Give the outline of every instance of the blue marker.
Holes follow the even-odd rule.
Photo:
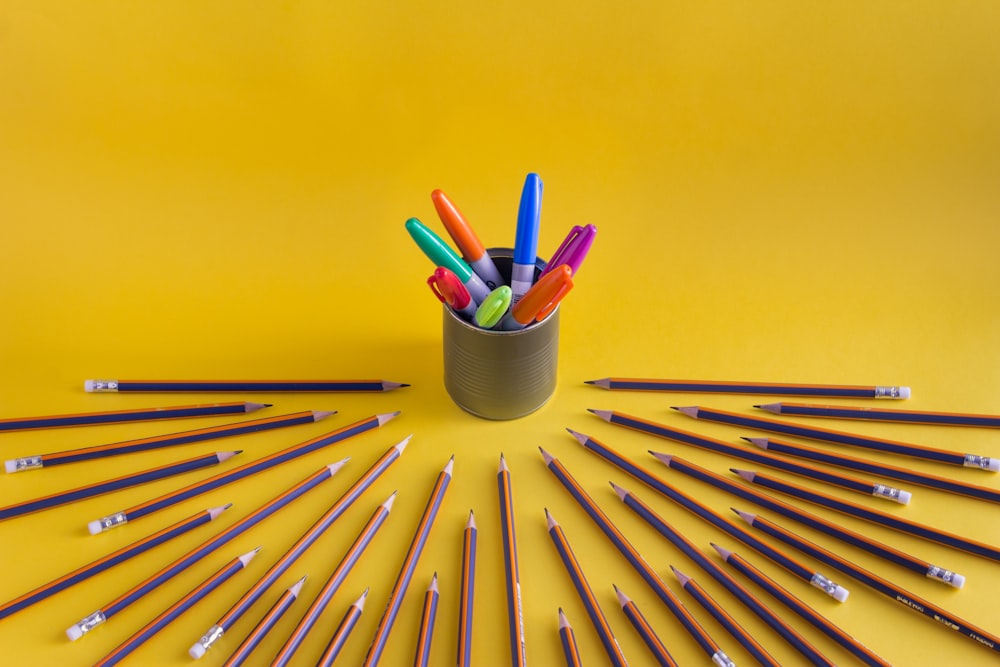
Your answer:
[[[512,297],[512,305],[520,300],[533,284],[537,251],[543,183],[536,173],[529,173],[526,178],[521,197],[518,214],[511,279]]]

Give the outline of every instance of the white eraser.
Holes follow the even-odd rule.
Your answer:
[[[849,595],[849,590],[843,587],[844,586],[837,585],[832,595],[833,598],[840,602],[845,602]]]
[[[909,399],[911,395],[911,391],[910,387],[906,386],[899,386],[899,394],[901,399]]]
[[[189,655],[194,659],[201,659],[206,653],[206,649],[200,642],[193,645],[189,650]]]
[[[76,641],[83,636],[83,632],[78,624],[75,624],[66,630],[67,637],[72,641]]]
[[[963,587],[965,582],[965,578],[962,574],[954,573],[952,576],[950,583],[952,586],[959,589]]]
[[[95,386],[95,380],[85,380],[84,385],[84,391],[90,393],[94,392]]]
[[[896,500],[899,504],[908,504],[910,501],[912,493],[902,490],[898,490],[898,494]]]
[[[95,520],[88,523],[88,530],[91,535],[96,535],[103,532],[103,526],[100,520]]]
[[[6,473],[13,473],[17,472],[17,460],[6,460],[5,463],[5,469]]]
[[[991,457],[988,464],[987,469],[992,472],[1000,472],[1000,459]]]

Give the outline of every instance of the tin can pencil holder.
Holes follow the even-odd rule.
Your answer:
[[[452,400],[465,411],[484,419],[503,420],[519,418],[534,412],[549,400],[556,389],[559,330],[559,308],[554,309],[546,318],[517,331],[506,331],[483,329],[467,321],[445,305],[443,317],[443,354],[445,387]],[[509,282],[514,252],[508,248],[496,248],[488,250],[502,276]],[[536,259],[536,279],[546,264],[542,259]]]

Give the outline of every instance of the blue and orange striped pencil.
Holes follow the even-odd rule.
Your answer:
[[[314,523],[244,594],[188,651],[192,657],[199,658],[238,621],[260,598],[346,511],[394,462],[398,460],[409,441],[409,436],[402,441],[391,447],[364,473]]]
[[[595,596],[561,527],[546,509],[545,513],[548,532],[564,566],[580,598],[608,656],[610,663],[616,667],[627,667],[627,661]]]
[[[297,599],[305,582],[306,577],[302,577],[284,592],[226,661],[223,667],[239,667],[245,663],[261,642]]]
[[[54,453],[15,458],[5,462],[6,473],[11,473],[86,461],[186,444],[242,435],[319,421],[334,412],[303,411],[291,414],[187,431],[166,435],[162,435]]]
[[[83,387],[87,393],[157,393],[180,392],[188,393],[205,392],[223,393],[234,392],[268,392],[272,393],[295,392],[382,392],[409,386],[408,384],[383,380],[360,380],[86,380]]]
[[[94,667],[109,667],[117,664],[181,615],[207,596],[233,576],[244,569],[260,549],[259,548],[235,558],[155,618],[98,662]]]
[[[0,432],[6,432],[39,429],[88,426],[161,420],[249,413],[270,406],[269,404],[245,402],[229,402],[223,403],[109,411],[34,417],[0,419]]]
[[[240,453],[238,450],[229,452],[218,452],[194,457],[170,464],[149,469],[84,486],[17,503],[0,508],[0,521],[50,509],[82,500],[118,491],[154,481],[216,465]]]
[[[706,630],[667,586],[660,577],[569,472],[561,462],[540,448],[546,466],[636,571],[644,580],[714,663],[724,667],[732,662]]]
[[[894,564],[899,565],[921,575],[958,588],[964,586],[964,576],[935,565],[832,522],[771,497],[740,485],[679,457],[661,454],[653,454],[662,462],[671,469],[707,483],[712,486],[772,510],[846,543],[868,552]],[[734,468],[733,472],[743,474]]]
[[[847,599],[849,591],[823,574],[813,570],[766,542],[760,540],[746,530],[723,517],[691,496],[682,492],[601,442],[589,436],[567,429],[578,441],[585,448],[647,486],[662,496],[694,514],[716,528],[720,529],[739,540],[798,578],[812,585],[841,602]]]
[[[86,616],[67,630],[67,636],[72,640],[76,640],[113,617],[144,596],[222,546],[248,530],[295,500],[331,478],[345,462],[339,462],[324,467],[280,494],[221,532],[174,561],[169,565],[144,580],[113,600],[103,605],[96,611]]]
[[[615,411],[599,410],[590,410],[593,414],[613,424],[702,449],[757,463],[866,495],[892,500],[907,505],[912,495],[908,492],[875,482],[835,473],[825,469],[806,465],[744,447],[732,445],[723,441],[678,429],[659,423]]]
[[[503,455],[501,454],[497,477],[499,500],[500,518],[505,574],[505,588],[508,617],[509,641],[512,667],[525,667],[526,661],[521,593],[519,579],[518,550],[517,546],[514,509],[510,473]]]
[[[378,414],[301,443],[291,446],[196,483],[171,492],[124,510],[119,511],[88,523],[88,529],[93,535],[144,517],[173,505],[287,462],[368,431],[380,427],[399,414],[398,410],[394,413]]]
[[[451,457],[446,465],[438,475],[402,566],[389,598],[388,604],[380,620],[364,662],[365,667],[378,664],[384,651],[391,631],[403,600],[429,536],[433,524],[443,501],[452,477],[454,457]]]
[[[438,580],[436,571],[425,594],[422,610],[416,645],[414,661],[414,667],[427,667],[430,663],[430,652],[436,617],[439,597]]]
[[[649,649],[657,663],[662,667],[677,667],[677,664],[650,624],[638,608],[636,604],[615,585],[613,585],[619,603],[625,616],[626,616]]]
[[[338,656],[361,616],[369,590],[366,588],[362,595],[353,603],[349,607],[341,621],[335,630],[324,652],[317,663],[317,667],[330,667]]]
[[[782,402],[778,403],[757,405],[753,407],[781,415],[902,423],[928,425],[963,426],[993,428],[1000,428],[1000,415],[995,415],[949,412],[879,409],[856,406],[838,406]]]
[[[471,509],[463,534],[463,543],[459,607],[457,667],[471,667],[472,661],[473,618],[478,532],[473,512]]]
[[[211,522],[231,505],[221,507],[206,509],[154,533],[142,539],[72,571],[48,583],[18,597],[0,606],[0,620],[7,617],[91,577],[184,534],[195,528]]]
[[[397,493],[393,492],[374,512],[346,552],[340,562],[329,576],[327,581],[273,660],[272,667],[285,667],[294,655],[327,607],[329,603],[388,517]]]
[[[585,383],[611,390],[692,393],[739,394],[858,398],[897,399],[905,399],[910,397],[910,388],[903,386],[873,385],[846,385],[755,382],[660,379],[627,378],[610,377]]]
[[[996,472],[1000,470],[1000,460],[986,456],[958,452],[910,443],[873,437],[845,432],[804,426],[782,421],[749,416],[727,411],[696,406],[672,408],[695,419],[728,424],[826,442],[869,449],[901,455],[923,460]]]
[[[559,608],[558,612],[559,620],[559,632],[560,640],[567,665],[567,667],[581,667],[582,664],[579,651],[575,637],[575,633],[562,608]]]

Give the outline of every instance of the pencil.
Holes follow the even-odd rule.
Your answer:
[[[821,573],[812,570],[782,551],[763,541],[736,524],[723,517],[689,495],[682,492],[592,437],[567,429],[585,448],[646,485],[662,496],[694,514],[716,528],[720,529],[739,540],[798,578],[812,585],[840,602],[845,601],[849,594],[848,590]]]
[[[695,406],[674,408],[689,417],[799,437],[814,440],[864,448],[957,466],[990,470],[995,471],[1000,470],[1000,461],[986,457],[908,443],[825,429],[801,426],[782,421],[746,416],[731,412]]]
[[[430,584],[425,594],[419,628],[414,660],[414,667],[426,667],[430,662],[430,651],[438,605],[439,595],[437,573],[434,573]]]
[[[730,660],[716,642],[654,570],[573,477],[561,462],[540,448],[547,467],[570,494],[655,593],[707,655],[718,665],[726,665]]]
[[[192,646],[189,652],[192,657],[199,658],[238,621],[283,574],[307,551],[380,476],[399,458],[410,438],[407,438],[390,448],[334,502],[265,573],[235,604]]]
[[[961,482],[948,478],[853,457],[837,454],[782,440],[767,438],[743,438],[749,442],[760,448],[848,469],[862,471],[886,478],[897,479],[928,488],[936,489],[959,495],[1000,504],[1000,491],[988,487]]]
[[[429,536],[433,524],[444,498],[452,477],[454,458],[453,455],[438,475],[400,570],[399,574],[391,592],[387,606],[380,620],[364,662],[365,667],[369,667],[378,663],[383,653],[401,605]]]
[[[698,549],[691,541],[665,521],[648,506],[631,493],[612,483],[615,492],[626,506],[630,508],[703,570],[729,591],[736,599],[767,624],[792,647],[808,659],[814,665],[832,665],[832,663],[778,615],[764,604],[717,564]],[[751,643],[745,643],[746,638],[737,632],[734,637],[763,664],[772,664],[773,658],[750,636]]]
[[[297,599],[305,582],[306,577],[302,577],[284,592],[227,660],[223,667],[238,667],[244,664],[261,642]]]
[[[611,664],[616,667],[627,667],[627,662],[605,616],[561,527],[546,509],[545,513],[549,534],[564,566],[581,600],[607,654]]]
[[[821,631],[865,664],[875,667],[889,667],[890,664],[805,603],[738,554],[713,543],[712,545],[727,564],[764,590],[777,600]]]
[[[261,548],[259,547],[232,560],[155,618],[98,662],[94,667],[109,667],[117,664],[165,627],[212,592],[237,573],[243,570]]]
[[[478,532],[473,512],[471,509],[463,534],[462,562],[459,606],[457,663],[458,667],[471,667],[472,661],[473,618]]]
[[[506,600],[508,615],[509,644],[511,656],[511,664],[515,667],[524,667],[526,663],[522,604],[519,580],[519,565],[511,481],[510,474],[503,455],[501,454],[497,478],[499,501],[501,532],[503,548]]]
[[[234,392],[382,392],[409,386],[408,384],[383,380],[374,380],[365,379],[361,380],[86,380],[84,386],[86,392],[99,393],[123,393],[214,392],[219,393]]]
[[[985,631],[961,619],[933,603],[921,598],[890,582],[817,545],[803,539],[762,517],[733,509],[745,522],[753,527],[844,573],[907,608],[918,612],[994,651],[1000,652],[1000,638]]]
[[[9,616],[89,578],[184,534],[215,519],[231,505],[221,507],[206,509],[156,532],[131,544],[70,572],[48,583],[18,597],[0,606],[0,620]]]
[[[904,567],[919,574],[959,588],[964,585],[964,576],[958,574],[901,551],[802,510],[769,496],[744,487],[678,457],[661,454],[653,454],[668,467],[707,483],[712,486],[777,512],[798,522],[879,557],[887,561]],[[742,476],[742,472],[732,468],[732,471]]]
[[[139,439],[54,453],[22,457],[6,461],[5,468],[7,473],[11,473],[103,458],[158,449],[166,447],[241,435],[319,421],[334,412],[305,411],[291,414],[225,425]]]
[[[36,417],[0,419],[0,432],[7,432],[37,429],[87,426],[172,419],[249,413],[270,406],[269,404],[241,402],[178,406],[159,408],[136,409]]]
[[[369,589],[366,588],[360,597],[350,605],[344,616],[338,625],[320,659],[317,663],[317,667],[330,667],[338,656],[362,614]]]
[[[325,584],[273,660],[272,667],[283,667],[287,665],[330,602],[352,569],[357,563],[389,515],[396,496],[395,491],[374,512],[329,577]]]
[[[661,667],[678,667],[676,662],[634,602],[617,587],[613,586],[624,614],[629,620],[651,652],[654,658]]]
[[[87,527],[91,534],[96,534],[149,515],[181,502],[263,471],[381,426],[399,414],[395,413],[379,414],[356,422],[331,432],[286,448],[196,483],[90,522]]]
[[[994,415],[948,412],[878,409],[856,406],[839,406],[781,402],[771,404],[757,405],[753,407],[781,415],[785,415],[871,421],[876,421],[928,425],[965,426],[991,428],[1000,428],[1000,415]]]
[[[713,438],[670,427],[666,425],[615,411],[597,410],[589,410],[594,414],[610,423],[702,449],[727,455],[826,483],[855,492],[907,504],[912,496],[909,492],[874,482],[836,473],[817,467],[805,465],[743,447],[735,446]]]
[[[196,563],[217,549],[248,530],[303,495],[331,478],[344,462],[338,462],[324,467],[267,502],[256,510],[193,549],[111,601],[105,604],[70,627],[66,632],[70,640],[76,640],[107,621],[147,594]]]
[[[879,525],[932,542],[940,544],[998,562],[1000,562],[1000,548],[957,535],[923,524],[898,517],[842,500],[758,473],[740,474],[750,483],[776,491]]]
[[[174,463],[145,470],[37,498],[24,501],[0,508],[0,521],[73,503],[84,499],[115,492],[143,484],[219,464],[240,453],[238,450],[230,452],[217,452],[194,457]]]
[[[560,607],[558,611],[559,617],[559,631],[560,641],[566,661],[567,667],[581,667],[582,665],[578,647],[576,641],[574,631],[562,609]]]
[[[615,390],[692,393],[744,394],[863,398],[905,399],[910,397],[910,388],[903,386],[838,385],[828,384],[807,384],[717,381],[627,378],[611,378],[599,379],[585,382],[606,389]]]

